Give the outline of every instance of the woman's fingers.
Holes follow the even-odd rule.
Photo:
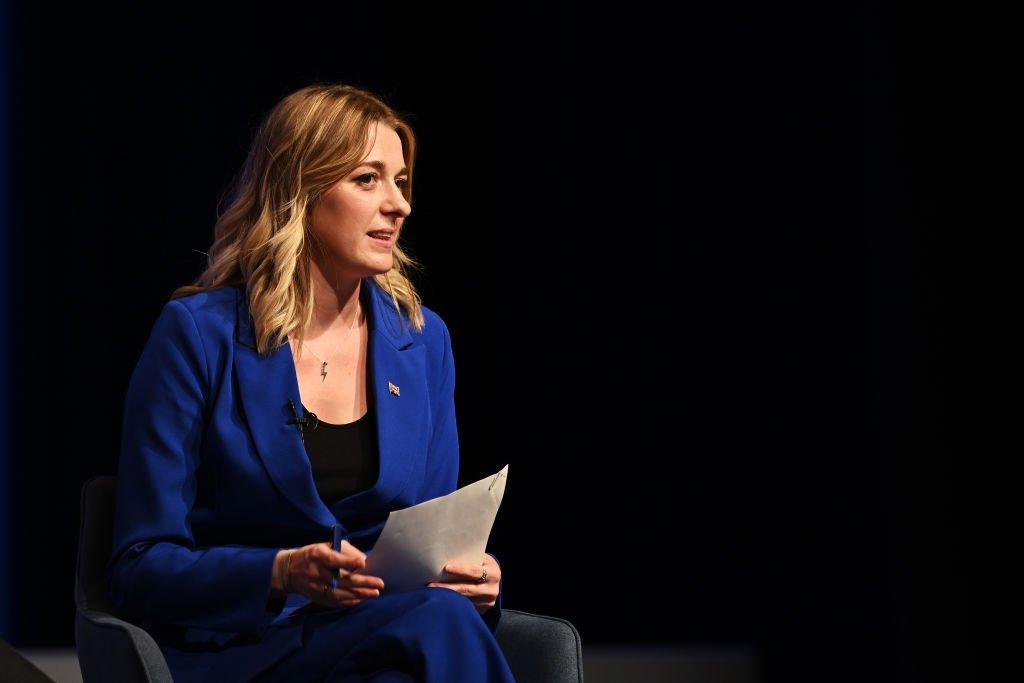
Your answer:
[[[339,586],[337,590],[343,591],[355,597],[379,597],[380,592],[377,588],[343,587]]]
[[[331,589],[329,580],[326,582],[310,581],[303,586],[305,595],[313,601],[325,606],[331,606],[355,602],[360,602],[365,599],[379,596],[378,589],[348,587],[340,585]]]
[[[353,572],[345,573],[342,569],[341,582],[360,587],[374,588],[380,590],[384,588],[384,581],[379,577]]]
[[[321,587],[321,591],[323,585],[330,585],[332,579],[337,579],[337,589],[343,592],[346,596],[373,597],[378,597],[384,586],[383,580],[378,577],[356,573],[345,573],[345,570],[331,570],[325,566],[317,566],[317,576],[316,581]]]
[[[341,582],[329,593],[324,590],[324,586],[330,586],[330,578],[325,581],[310,584],[308,588],[310,593],[314,593],[318,592],[331,595],[333,599],[362,599],[380,597],[380,590],[372,587],[365,587],[346,585]]]
[[[381,578],[360,573],[359,570],[365,567],[366,555],[346,540],[342,540],[341,551],[334,551],[327,542],[306,546],[299,562],[293,561],[291,572],[296,576],[304,594],[313,601],[324,606],[343,606],[357,604],[367,598],[378,597],[385,586]],[[337,587],[332,589],[329,584],[336,579]]]
[[[350,574],[338,579],[337,585],[338,589],[347,591],[354,595],[359,595],[367,597],[375,597],[380,595],[380,592],[383,588],[383,581],[379,578],[366,575]],[[333,576],[329,575],[322,582],[329,585]]]
[[[329,564],[325,563],[316,565],[317,575],[320,580],[324,583],[329,583],[332,579],[337,578],[340,586],[348,587],[373,588],[379,590],[384,588],[384,581],[379,577],[362,573],[358,571],[350,571],[343,568],[333,570]]]
[[[314,549],[314,558],[319,562],[333,569],[343,569],[350,571],[364,568],[366,559],[366,555],[343,539],[341,551],[334,551],[328,543],[315,544]]]
[[[347,540],[343,539],[340,545],[340,549],[336,554],[346,559],[347,563],[342,565],[342,568],[354,571],[365,567],[367,557],[365,553],[352,544]]]
[[[384,583],[381,578],[370,575],[362,574],[361,570],[365,568],[367,555],[344,538],[341,543],[341,551],[335,554],[349,558],[349,564],[337,567],[338,575],[343,581],[347,581],[356,586],[371,587],[383,590]]]
[[[366,556],[363,552],[346,539],[342,539],[340,546],[340,552],[343,554],[351,554],[362,557],[365,561]]]
[[[311,587],[311,593],[310,597],[316,601],[327,606],[344,606],[358,604],[364,600],[369,598],[378,597],[379,593],[376,589],[348,588],[340,586],[336,588],[325,590],[323,585]]]

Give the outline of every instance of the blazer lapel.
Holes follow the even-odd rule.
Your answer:
[[[294,401],[295,409],[304,417],[294,361],[287,341],[264,357],[256,351],[253,325],[244,284],[235,285],[237,321],[234,366],[243,410],[258,453],[274,483],[284,496],[316,523],[329,528],[339,523],[357,525],[361,513],[373,514],[397,498],[409,481],[423,455],[428,427],[427,405],[428,399],[424,345],[414,343],[407,318],[400,320],[389,295],[369,276],[361,282],[361,296],[368,319],[369,364],[368,399],[375,407],[380,465],[378,480],[372,488],[353,494],[329,507],[321,499],[316,489],[309,460],[297,425],[287,423],[293,417],[288,400]]]

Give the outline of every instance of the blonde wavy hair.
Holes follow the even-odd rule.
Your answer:
[[[286,335],[296,333],[300,341],[313,317],[312,248],[323,249],[311,229],[312,210],[320,196],[357,166],[377,122],[391,126],[401,138],[408,179],[401,192],[410,205],[417,143],[408,122],[377,96],[351,85],[315,83],[287,95],[266,114],[255,134],[246,159],[228,193],[231,202],[217,218],[206,268],[192,284],[182,286],[173,291],[172,299],[225,286],[245,283],[258,351],[261,355],[282,346]],[[374,276],[374,280],[390,295],[397,312],[404,311],[414,330],[421,331],[425,323],[420,298],[407,273],[421,266],[395,241],[392,270]]]

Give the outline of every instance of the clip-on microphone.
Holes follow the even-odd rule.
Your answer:
[[[304,419],[299,417],[293,400],[289,398],[288,402],[294,417],[288,420],[287,424],[296,424],[299,430],[300,436],[304,441],[304,434],[307,427],[312,431],[316,430],[319,421],[316,415],[311,411],[305,411],[308,417]]]

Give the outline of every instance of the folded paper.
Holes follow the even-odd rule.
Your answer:
[[[367,556],[366,565],[359,573],[381,577],[386,585],[381,594],[403,591],[425,586],[428,582],[453,580],[456,576],[442,570],[448,562],[479,563],[484,555],[487,543],[504,491],[508,469],[507,465],[498,472],[447,494],[400,510],[391,511],[375,544]]]

